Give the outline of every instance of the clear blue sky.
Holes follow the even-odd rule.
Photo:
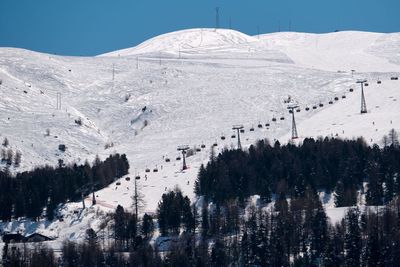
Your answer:
[[[185,0],[0,0],[0,47],[19,47],[37,51],[67,55],[93,55],[133,46],[151,37],[164,33],[181,29],[200,27],[215,27],[215,7],[220,6],[220,26],[228,29],[230,19],[232,28],[251,35],[257,34],[257,25],[262,33],[278,31],[279,27],[283,31],[288,30],[290,20],[292,31],[313,32],[330,32],[336,30],[358,30],[382,32],[400,32],[400,0]]]

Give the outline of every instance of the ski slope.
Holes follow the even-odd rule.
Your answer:
[[[281,33],[266,34],[255,37],[231,30],[191,29],[167,34],[153,38],[135,47],[109,53],[95,57],[64,57],[13,48],[0,48],[0,138],[8,137],[12,150],[22,152],[21,166],[10,171],[24,171],[43,164],[56,165],[60,158],[66,163],[92,161],[98,154],[102,159],[114,152],[126,153],[131,165],[129,176],[141,175],[138,185],[144,201],[140,212],[154,212],[162,193],[177,186],[194,200],[193,186],[200,165],[207,162],[213,144],[217,142],[216,153],[222,149],[236,147],[237,138],[231,138],[233,124],[243,124],[245,131],[241,136],[242,145],[246,147],[261,138],[286,142],[290,139],[291,117],[284,102],[290,94],[292,101],[300,106],[301,111],[295,113],[300,137],[298,142],[307,137],[328,136],[351,138],[363,135],[368,143],[380,143],[381,137],[392,128],[399,129],[400,93],[400,81],[391,81],[390,77],[400,74],[400,35],[362,32],[342,32],[325,34]],[[2,228],[11,231],[21,230],[28,233],[38,230],[53,236],[75,240],[82,238],[88,226],[98,229],[101,214],[116,208],[118,204],[131,209],[134,188],[133,179],[127,181],[124,177],[97,193],[98,205],[74,215],[81,203],[69,203],[61,208],[66,220],[62,222],[27,222],[2,224]],[[189,169],[181,171],[182,161],[176,160],[180,144],[202,149],[187,159]],[[365,88],[368,113],[360,115],[360,89],[356,81],[362,78],[368,79],[369,86]],[[61,94],[61,109],[57,109],[57,94]],[[65,144],[67,149],[64,153],[58,150],[59,144]],[[331,105],[327,103],[335,97],[340,98]],[[331,208],[332,202],[327,201],[327,208]],[[379,79],[383,82],[379,85],[375,82]],[[82,125],[76,123],[80,118]]]

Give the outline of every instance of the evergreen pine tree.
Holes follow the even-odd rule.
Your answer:
[[[346,226],[345,243],[345,267],[356,267],[360,266],[361,248],[361,230],[359,224],[359,212],[358,208],[353,208],[348,210],[345,219]]]
[[[153,233],[154,229],[154,225],[152,216],[151,216],[146,213],[145,213],[142,220],[142,229],[141,231],[142,233],[146,239],[150,237]]]

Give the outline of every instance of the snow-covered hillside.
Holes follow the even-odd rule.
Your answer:
[[[194,197],[193,188],[199,166],[208,160],[211,144],[218,142],[217,150],[236,146],[237,138],[231,138],[233,124],[244,124],[245,130],[241,137],[242,143],[246,146],[261,138],[289,140],[291,119],[284,101],[290,96],[302,109],[295,113],[301,138],[321,135],[349,137],[364,135],[367,141],[377,142],[392,128],[399,128],[400,81],[390,81],[391,77],[400,74],[400,34],[388,34],[357,32],[342,32],[326,34],[276,33],[254,37],[232,30],[193,29],[166,34],[149,40],[135,47],[94,57],[64,57],[11,48],[0,48],[0,138],[7,137],[14,152],[22,151],[22,165],[13,171],[21,171],[45,164],[56,165],[59,158],[66,163],[92,161],[97,153],[102,158],[113,152],[126,153],[130,162],[132,176],[141,175],[139,183],[146,205],[141,211],[154,211],[163,192],[177,185],[190,197]],[[97,193],[100,209],[114,209],[119,203],[128,208],[132,204],[133,182],[122,178],[119,186],[115,183]],[[188,158],[189,169],[182,173],[177,148],[180,144],[200,148],[203,143],[205,147]],[[355,82],[360,78],[368,78],[370,86],[365,88],[369,114],[359,115],[360,88]],[[80,230],[52,225],[60,231],[59,236],[66,237]],[[91,220],[76,218],[69,223],[80,224],[81,229],[86,229]],[[61,109],[57,109],[57,94],[61,94]],[[58,151],[59,144],[66,144],[66,152]],[[335,97],[339,98],[333,105],[327,103]],[[376,84],[379,78],[383,84]],[[152,171],[145,173],[146,167]]]
[[[209,50],[215,50],[241,48],[245,50],[248,44],[251,44],[257,42],[256,38],[247,35],[236,31],[221,29],[217,30],[213,29],[191,29],[189,30],[185,30],[164,34],[153,38],[135,47],[113,52],[103,55],[104,56],[129,56],[148,53],[170,53],[175,55],[181,51],[182,53],[186,53],[190,52],[195,53],[203,52]]]
[[[398,70],[399,59],[400,57],[398,45],[400,38],[400,34],[396,33],[392,34],[386,34],[363,32],[346,31],[324,34],[313,34],[289,32],[283,33],[276,33],[261,35],[260,39],[267,47],[279,50],[284,53],[293,60],[296,64],[312,68],[331,71],[346,71],[355,70],[359,72],[392,72]]]

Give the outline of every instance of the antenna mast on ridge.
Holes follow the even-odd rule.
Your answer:
[[[217,7],[216,8],[216,23],[215,27],[216,25],[215,29],[216,31],[219,27],[220,22],[219,13],[219,9],[221,8]]]

